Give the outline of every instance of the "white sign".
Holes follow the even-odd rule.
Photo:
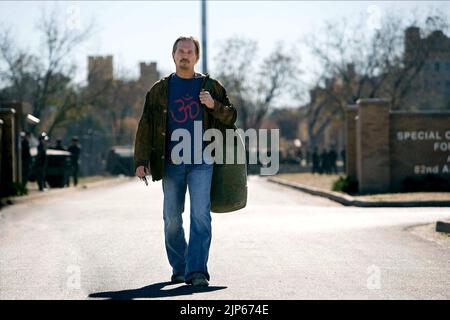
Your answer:
[[[400,131],[396,132],[397,141],[405,142],[416,141],[432,141],[432,152],[450,152],[450,130],[446,130],[446,131],[442,133],[438,131],[428,130],[421,130],[417,131]],[[417,175],[436,174],[450,174],[450,165],[448,165],[450,162],[450,154],[447,154],[446,162],[447,164],[418,164],[413,166],[413,173]]]

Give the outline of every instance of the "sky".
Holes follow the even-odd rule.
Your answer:
[[[87,55],[114,55],[114,72],[132,78],[138,77],[140,61],[157,62],[159,70],[164,74],[174,71],[171,51],[174,40],[181,35],[193,35],[201,39],[200,13],[200,1],[187,1],[0,1],[0,27],[11,26],[18,44],[23,47],[35,52],[39,52],[39,38],[36,32],[36,23],[41,16],[43,10],[49,11],[56,6],[62,14],[63,20],[73,28],[83,28],[91,21],[95,21],[94,34],[72,55],[77,67],[76,81],[81,82],[86,80]],[[432,8],[450,12],[450,2],[442,1],[213,1],[207,1],[208,65],[210,74],[214,76],[214,59],[219,52],[220,44],[226,39],[236,35],[258,41],[258,54],[255,59],[260,59],[270,53],[278,41],[282,41],[287,47],[301,45],[302,39],[321,27],[326,20],[350,18],[367,13],[369,29],[381,17],[389,12],[407,12]],[[304,48],[299,51],[303,65],[308,66],[313,59]],[[202,71],[200,62],[196,70]]]

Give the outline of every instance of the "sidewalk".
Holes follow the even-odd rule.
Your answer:
[[[323,175],[307,173],[296,173],[294,174],[279,174],[273,177],[268,178],[269,181],[293,188],[314,195],[321,196],[340,203],[347,206],[368,207],[417,207],[421,206],[434,207],[450,207],[450,192],[424,192],[402,193],[393,193],[366,195],[356,195],[352,196],[342,192],[335,191],[331,191],[331,186],[333,181],[337,180],[340,175]]]
[[[79,192],[88,189],[97,188],[116,184],[120,183],[127,182],[135,178],[136,177],[120,176],[92,176],[90,177],[83,177],[79,179],[79,183],[76,187],[72,185],[70,187],[60,188],[50,188],[43,192],[39,192],[36,182],[28,182],[27,186],[28,190],[28,194],[21,196],[14,196],[1,199],[0,208],[10,205],[22,203],[38,199],[51,197],[56,196],[62,196],[68,194],[72,192]]]
[[[450,249],[450,234],[436,231],[436,223],[430,223],[428,224],[422,224],[406,228],[406,232],[407,231],[425,240],[433,242],[446,247]],[[444,222],[450,223],[450,219]]]

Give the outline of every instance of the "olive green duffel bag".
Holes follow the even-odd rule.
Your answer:
[[[238,157],[238,149],[242,148],[243,154],[245,159],[245,146],[241,136],[237,135],[238,139],[233,139],[234,159],[233,163],[226,163],[224,160],[222,164],[214,163],[210,197],[211,201],[211,211],[217,213],[222,213],[235,211],[245,207],[247,202],[247,167],[246,160],[241,163],[237,161]],[[225,160],[226,158],[226,152],[224,147],[223,158]],[[226,145],[226,139],[224,134],[224,145]],[[233,130],[237,130],[236,126],[234,126]]]

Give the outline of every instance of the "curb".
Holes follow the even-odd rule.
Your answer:
[[[438,221],[437,221],[435,230],[438,232],[449,233],[450,235],[450,222]]]
[[[436,200],[414,201],[368,201],[356,199],[352,196],[332,191],[328,191],[294,182],[287,181],[280,178],[268,178],[269,181],[275,183],[302,191],[314,195],[324,197],[342,204],[346,206],[367,207],[450,207],[450,200]]]
[[[67,193],[76,192],[81,192],[83,191],[106,186],[110,185],[114,185],[125,182],[130,181],[134,177],[122,177],[117,177],[105,179],[97,181],[89,182],[81,184],[77,187],[60,188],[56,188],[52,189],[47,192],[38,192],[23,196],[20,196],[3,198],[2,202],[8,203],[6,205],[0,206],[0,211],[2,207],[5,208],[11,205],[19,204],[40,199],[63,195]]]

